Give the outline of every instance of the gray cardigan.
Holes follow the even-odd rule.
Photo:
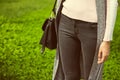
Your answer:
[[[102,41],[103,41],[104,33],[105,33],[106,21],[107,5],[106,1],[107,2],[106,0],[96,0],[96,4],[97,14],[98,22],[97,27],[98,25],[97,32],[97,41],[96,50],[92,66],[88,80],[102,80],[102,76],[103,68],[104,63],[100,64],[97,64],[98,57],[98,53],[99,47]],[[64,80],[64,76],[63,71],[61,65],[61,63],[59,59],[60,59],[59,56],[60,51],[59,53],[59,48],[58,46],[60,45],[57,45],[57,49],[55,59],[54,57],[54,62],[53,71],[52,80]],[[56,9],[55,9],[56,11],[56,15],[60,6],[60,4],[62,0],[57,0]],[[83,63],[80,64],[83,65]],[[115,13],[114,15],[116,15]],[[56,27],[58,27],[57,25]]]

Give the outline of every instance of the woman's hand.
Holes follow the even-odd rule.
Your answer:
[[[110,41],[103,41],[100,46],[98,54],[98,64],[102,63],[107,60],[108,57],[110,53]]]

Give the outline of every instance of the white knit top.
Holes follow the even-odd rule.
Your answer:
[[[96,5],[96,0],[65,0],[65,2],[63,2],[63,6],[62,13],[63,14],[71,18],[85,21],[92,22],[97,22],[97,18]],[[117,0],[107,0],[107,17],[106,24],[106,28],[103,41],[109,41],[113,39],[113,33],[115,21],[117,12],[117,8],[118,4]]]

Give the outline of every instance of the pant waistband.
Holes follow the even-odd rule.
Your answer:
[[[63,14],[61,15],[64,16],[68,18],[77,22],[78,21],[83,23],[96,25],[99,23],[95,22],[91,22],[80,20],[71,18]]]

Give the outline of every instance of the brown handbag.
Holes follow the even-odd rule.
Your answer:
[[[47,18],[44,22],[42,26],[42,29],[44,32],[40,40],[39,44],[43,45],[42,46],[41,51],[41,53],[44,53],[45,49],[45,47],[46,47],[52,50],[52,49],[56,49],[57,47],[57,38],[58,26],[60,18],[62,7],[63,7],[62,4],[64,0],[62,0],[60,7],[57,14],[55,13],[55,8],[57,0],[55,0],[54,6],[52,10],[52,11],[54,14],[55,15],[56,14],[56,17],[50,16],[50,18]]]
[[[50,49],[55,49],[57,45],[57,38],[55,28],[55,18],[50,18],[46,19],[42,27],[42,29],[44,32],[41,39],[40,40],[40,44],[42,45],[41,52],[42,54],[44,52],[45,48],[46,47]]]

